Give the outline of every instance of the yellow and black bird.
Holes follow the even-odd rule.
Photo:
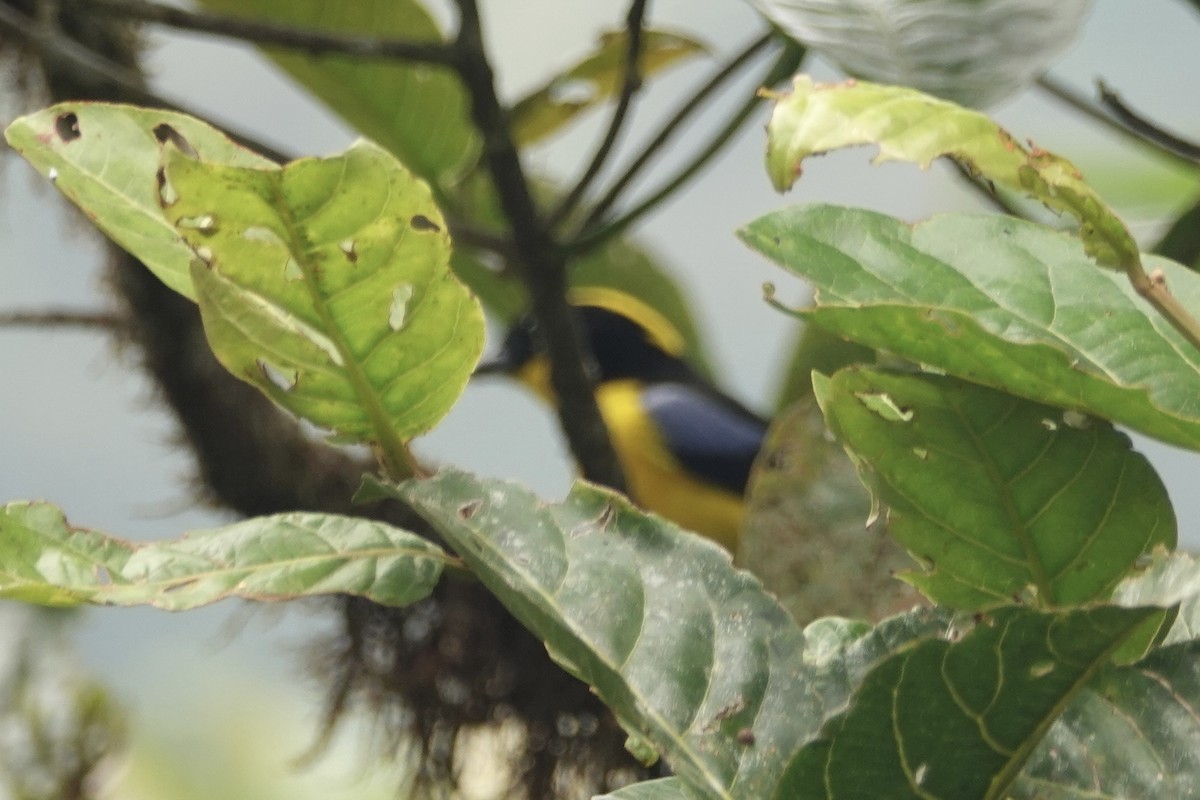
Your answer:
[[[743,496],[753,462],[764,440],[767,422],[717,389],[683,359],[684,338],[665,317],[641,301],[610,288],[575,289],[570,296],[593,357],[592,374],[596,387],[596,400],[623,469],[631,499],[645,508],[735,551],[743,512]],[[498,355],[478,369],[476,374],[502,372],[514,375],[548,402],[555,402],[549,379],[549,363],[538,347],[538,335],[531,321],[525,318],[510,330]]]

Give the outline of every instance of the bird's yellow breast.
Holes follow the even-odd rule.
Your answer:
[[[735,550],[744,508],[743,498],[726,489],[703,482],[688,472],[668,449],[662,435],[640,402],[640,384],[634,380],[605,381],[596,388],[596,399],[626,477],[630,496],[641,506],[689,529],[716,541],[731,551]]]

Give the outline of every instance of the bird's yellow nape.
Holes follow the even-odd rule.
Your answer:
[[[678,328],[660,312],[639,299],[618,289],[600,286],[572,287],[568,292],[568,300],[572,305],[596,307],[607,310],[631,320],[645,331],[650,342],[670,356],[682,359],[687,349],[685,338]]]

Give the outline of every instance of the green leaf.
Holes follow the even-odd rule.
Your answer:
[[[5,131],[6,140],[111,239],[140,260],[171,289],[195,300],[189,269],[191,251],[161,212],[155,181],[164,140],[188,149],[204,162],[270,169],[274,163],[235,143],[215,127],[183,114],[112,104],[73,102],[63,103],[15,120]]]
[[[624,787],[614,792],[597,796],[592,800],[691,800],[692,795],[687,792],[685,785],[679,778],[673,777],[641,782]]]
[[[821,205],[783,210],[758,219],[740,233],[749,245],[814,285],[817,309],[800,313],[807,319],[845,338],[1029,399],[1100,416],[1177,445],[1200,450],[1200,355],[1117,274],[1093,269],[1074,238],[1020,220],[996,216],[949,214],[912,226],[878,213]],[[1200,308],[1200,276],[1173,262],[1147,257],[1147,268],[1161,269],[1174,294],[1185,307]]]
[[[792,762],[774,798],[858,798],[875,797],[959,800],[966,798],[996,799],[1006,797],[1009,785],[1064,707],[1108,660],[1113,651],[1153,610],[1106,607],[1052,614],[1008,606],[989,615],[959,642],[925,640],[888,657],[865,677],[846,711],[828,722],[820,738],[807,745]]]
[[[221,528],[191,533],[171,542],[133,543],[86,529],[69,527],[61,511],[46,503],[12,503],[0,509],[0,596],[43,605],[73,605],[83,603],[129,606],[145,604],[168,610],[186,610],[232,597],[263,601],[275,601],[322,594],[354,594],[387,605],[406,605],[426,597],[437,582],[447,556],[435,545],[414,534],[375,521],[327,514],[296,513],[254,518]]]
[[[381,148],[361,141],[339,156],[296,160],[281,170],[256,170],[200,163],[174,150],[167,154],[166,177],[175,199],[164,211],[198,255],[191,267],[207,335],[219,360],[234,375],[255,385],[281,406],[343,437],[374,443],[395,460],[405,441],[435,424],[456,401],[482,351],[483,321],[479,305],[449,270],[450,239],[428,188]]]
[[[595,50],[584,59],[516,103],[512,109],[511,126],[514,139],[523,147],[552,136],[577,118],[580,114],[618,95],[624,81],[628,44],[627,32],[623,31],[603,33]],[[639,68],[643,79],[690,57],[708,52],[703,44],[685,35],[647,28],[642,34],[642,51]]]
[[[836,370],[854,363],[872,363],[876,360],[874,352],[870,349],[832,334],[815,325],[805,324],[800,328],[791,354],[783,370],[783,380],[775,402],[776,411],[781,411],[794,403],[812,397],[812,372],[831,374]]]
[[[1036,0],[893,0],[887,3],[846,0],[830,4],[827,0],[752,0],[759,9],[789,35],[806,44],[852,75],[885,83],[912,86],[967,105],[987,106],[1005,99],[1028,86],[1074,38],[1090,5],[1089,0],[1060,0],[1051,4]]]
[[[1200,642],[1189,642],[1159,649],[1135,666],[1108,669],[1100,673],[1069,705],[1033,755],[1009,795],[1016,800],[1141,800],[1145,798],[1200,799],[1200,721],[1195,710],[1200,707]]]
[[[1037,147],[1025,148],[1013,136],[984,115],[911,89],[860,82],[816,85],[807,75],[796,76],[792,93],[780,97],[768,127],[767,168],[777,190],[789,189],[800,174],[802,162],[807,156],[856,145],[879,144],[878,163],[893,160],[912,161],[926,168],[937,157],[948,156],[992,184],[1029,194],[1055,211],[1064,212],[1079,220],[1086,251],[1102,266],[1124,270],[1139,264],[1139,249],[1123,223],[1068,161]]]
[[[1191,554],[1161,550],[1154,553],[1150,564],[1141,572],[1126,579],[1114,591],[1112,601],[1126,606],[1155,605],[1171,609],[1173,613],[1165,614],[1162,623],[1162,643],[1167,644],[1200,639],[1200,562]]]
[[[1105,599],[1139,559],[1156,545],[1175,545],[1175,518],[1165,489],[1148,461],[1131,447],[1130,439],[1103,421],[1067,416],[1052,408],[949,377],[915,374],[891,374],[868,368],[850,368],[814,384],[828,425],[854,458],[877,503],[887,506],[887,527],[925,569],[904,576],[935,602],[966,611],[1011,602],[1018,596],[1045,608]]]
[[[580,482],[564,502],[547,505],[519,486],[446,470],[430,479],[368,489],[398,497],[427,519],[446,539],[479,578],[546,646],[563,667],[594,687],[629,732],[657,747],[694,796],[709,798],[769,797],[787,757],[816,732],[821,720],[846,699],[858,674],[871,662],[911,640],[946,630],[946,616],[926,611],[885,623],[864,636],[862,626],[822,626],[810,652],[805,635],[750,574],[733,569],[726,551],[659,518],[639,513],[620,496]]]
[[[361,133],[390,151],[413,172],[437,185],[444,182],[473,158],[477,147],[464,89],[454,75],[442,67],[380,59],[367,59],[329,54],[316,57],[303,51],[263,47],[263,51],[309,91]],[[336,4],[321,0],[200,0],[200,5],[217,12],[333,33],[356,34],[421,42],[441,42],[443,35],[421,3],[410,0],[360,0]]]

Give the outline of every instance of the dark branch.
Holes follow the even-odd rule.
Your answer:
[[[1137,145],[1152,148],[1156,153],[1166,156],[1179,163],[1194,166],[1195,160],[1187,158],[1155,141],[1146,138],[1111,114],[1106,112],[1104,108],[1065,84],[1058,81],[1049,75],[1043,75],[1038,81],[1038,86],[1056,99],[1073,109]]]
[[[79,328],[111,331],[120,328],[122,323],[121,319],[112,313],[55,309],[51,310],[0,312],[0,327],[61,328]]]
[[[643,78],[640,65],[643,49],[643,22],[648,0],[632,0],[626,19],[627,41],[626,61],[622,86],[610,123],[601,142],[584,172],[575,185],[550,215],[548,224],[554,226],[570,215],[602,169],[618,139],[635,95],[642,86]]]
[[[1102,81],[1096,81],[1101,103],[1126,127],[1142,139],[1176,155],[1194,164],[1200,164],[1200,144],[1179,137],[1167,131],[1134,111],[1114,92]]]
[[[476,0],[455,0],[460,12],[460,28],[455,44],[459,73],[471,99],[471,115],[483,139],[483,160],[495,184],[501,207],[512,231],[514,256],[530,295],[532,313],[539,327],[551,365],[551,382],[558,399],[558,410],[563,432],[585,478],[619,489],[625,482],[594,397],[592,385],[584,366],[588,361],[583,342],[567,300],[566,256],[539,215],[510,132],[508,118],[497,97],[491,65],[486,56]]]
[[[619,201],[624,191],[633,180],[642,174],[645,167],[665,146],[687,121],[691,119],[719,89],[740,72],[742,68],[770,43],[772,38],[769,33],[757,39],[703,81],[697,91],[683,101],[671,116],[654,135],[647,146],[624,171],[602,198],[593,207],[583,227],[594,225]]]
[[[695,176],[723,149],[763,100],[757,93],[750,96],[724,126],[715,133],[706,145],[702,147],[684,167],[631,209],[611,222],[602,222],[603,202],[590,214],[576,237],[564,244],[571,252],[587,251],[623,232],[674,193]],[[761,82],[762,87],[768,88],[793,74],[805,56],[805,47],[789,41],[778,58]]]
[[[207,33],[225,38],[304,51],[314,54],[337,54],[359,58],[417,62],[452,66],[455,56],[453,48],[444,43],[401,40],[331,33],[279,24],[190,11],[139,0],[92,0],[81,5],[81,11],[111,19],[120,19],[161,25],[175,29]]]

